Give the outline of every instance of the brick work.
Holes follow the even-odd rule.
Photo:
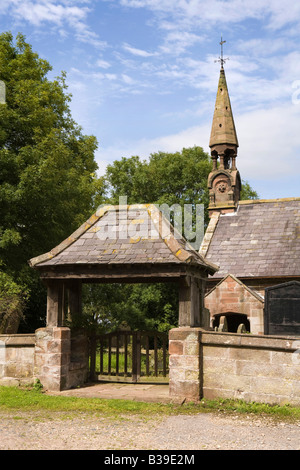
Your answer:
[[[178,328],[176,329],[172,329],[169,334],[169,387],[170,395],[176,397],[182,397],[191,400],[199,400],[201,396],[200,366],[199,347],[199,328]]]
[[[47,328],[42,328],[36,331],[35,369],[35,375],[40,381],[46,389],[59,391],[65,389],[67,386],[67,379],[69,368],[71,350],[70,349],[70,328],[54,327],[49,327]]]
[[[59,391],[81,385],[86,381],[88,372],[88,355],[86,339],[83,335],[77,335],[75,338],[71,338],[71,332],[69,328],[61,327],[49,327],[36,330],[35,368],[35,377],[39,379],[44,387],[48,390]]]
[[[264,300],[262,296],[249,288],[239,280],[232,275],[228,275],[205,296],[205,306],[210,312],[211,320],[215,314],[228,312],[228,311],[246,314],[250,323],[251,333],[258,334],[264,334],[264,316],[263,312],[264,304]]]

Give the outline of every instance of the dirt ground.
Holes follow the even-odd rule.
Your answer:
[[[219,412],[200,413],[195,415],[157,416],[140,415],[105,417],[86,413],[40,412],[0,411],[0,450],[149,450],[296,450],[300,450],[300,422],[293,423],[267,417]],[[165,403],[170,402],[168,386],[143,384],[116,384],[104,383],[83,388],[54,393],[58,395],[122,399]]]
[[[38,413],[0,412],[0,450],[300,450],[300,423],[290,423],[274,421],[269,418],[260,418],[251,416],[231,415],[224,416],[216,413],[203,413],[191,416],[184,415],[163,417],[144,417],[138,416],[111,418],[104,418],[83,413],[78,413],[75,418],[61,413],[46,417]]]

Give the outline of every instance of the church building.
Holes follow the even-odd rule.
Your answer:
[[[209,206],[210,221],[199,252],[206,260],[219,266],[219,270],[208,278],[205,305],[210,312],[211,325],[214,329],[219,328],[222,322],[226,319],[228,331],[236,332],[238,325],[244,324],[247,331],[256,334],[277,334],[300,335],[300,197],[268,200],[240,200],[241,186],[241,179],[237,166],[238,141],[225,74],[223,56],[222,52],[220,74],[209,144],[213,163],[213,168],[208,178],[208,184],[210,201]]]

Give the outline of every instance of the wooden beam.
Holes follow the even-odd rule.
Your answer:
[[[112,265],[71,265],[57,266],[49,268],[41,268],[39,271],[42,279],[59,279],[63,280],[80,279],[85,282],[96,280],[99,282],[108,282],[106,281],[116,282],[120,281],[125,282],[128,280],[142,280],[149,279],[151,283],[153,279],[168,279],[177,278],[186,274],[186,266],[177,264],[147,264],[141,265],[133,263],[132,265]]]
[[[202,281],[194,277],[187,276],[179,282],[179,327],[202,327],[202,317],[204,306],[204,294],[203,296],[204,289]]]
[[[82,284],[81,280],[69,280],[66,284],[67,295],[68,299],[68,313],[67,313],[69,321],[75,321],[81,317],[82,309]]]
[[[179,319],[178,321],[179,327],[190,326],[191,314],[191,296],[190,277],[185,277],[179,281]]]
[[[62,326],[63,318],[63,284],[58,281],[52,281],[47,283],[47,309],[46,326]]]

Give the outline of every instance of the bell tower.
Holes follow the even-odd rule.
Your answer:
[[[240,197],[241,185],[241,181],[239,173],[236,167],[237,148],[239,147],[232,111],[226,79],[225,75],[224,64],[227,60],[223,58],[223,44],[226,42],[221,39],[221,58],[218,60],[221,64],[220,74],[216,99],[213,119],[209,146],[211,150],[211,156],[213,163],[213,169],[208,178],[209,198],[210,198],[209,211],[210,216],[214,212],[228,213],[236,211]]]

